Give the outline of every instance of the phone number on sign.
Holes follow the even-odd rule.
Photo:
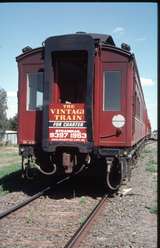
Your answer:
[[[67,138],[72,139],[85,139],[87,138],[87,134],[85,133],[77,132],[73,133],[63,132],[54,132],[56,133],[51,133],[49,134],[50,138],[62,138],[62,139],[66,138],[69,139]]]

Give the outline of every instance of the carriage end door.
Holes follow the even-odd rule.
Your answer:
[[[113,63],[103,63],[102,68],[102,74],[100,100],[100,113],[99,126],[100,130],[99,135],[99,144],[102,146],[123,146],[126,136],[126,112],[127,86],[126,77],[127,79],[127,63],[117,63],[111,62]]]

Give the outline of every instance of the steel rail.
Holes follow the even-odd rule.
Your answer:
[[[149,144],[153,143],[157,141],[158,141],[158,139],[152,138],[148,139],[145,143],[146,145]]]
[[[108,195],[104,195],[103,197],[98,203],[92,211],[88,216],[84,222],[78,229],[67,243],[64,247],[65,248],[75,248],[79,247],[79,246],[81,242],[87,234],[93,223],[93,222],[102,210],[102,208],[104,205],[106,201]]]
[[[45,193],[53,188],[53,186],[49,186],[47,187],[41,191],[26,199],[22,202],[17,204],[10,208],[5,211],[1,212],[0,215],[0,219],[4,218],[5,217],[19,209],[33,201],[41,196]],[[54,188],[57,185],[62,183],[70,178],[69,176],[67,177],[66,177],[63,179],[55,183]]]

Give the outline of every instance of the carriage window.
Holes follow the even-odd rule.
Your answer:
[[[140,101],[136,93],[136,110],[135,114],[138,119],[140,119]]]
[[[28,73],[27,76],[27,110],[34,110],[38,109],[40,110],[42,109],[43,101],[43,72],[38,72],[34,73]]]
[[[120,111],[121,107],[120,103],[121,101],[121,72],[119,71],[105,71],[104,74],[104,86],[103,91],[104,89],[103,109],[105,111]]]

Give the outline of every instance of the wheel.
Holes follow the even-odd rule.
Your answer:
[[[106,182],[107,186],[111,191],[115,191],[118,190],[118,189],[122,183],[123,175],[123,163],[121,163],[121,161],[117,158],[115,158],[111,160],[110,159],[106,159],[107,165],[107,169]]]

